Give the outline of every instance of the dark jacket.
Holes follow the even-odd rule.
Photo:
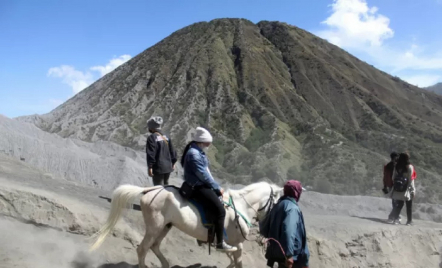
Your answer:
[[[264,237],[276,239],[280,244],[285,253],[285,257],[279,245],[274,240],[269,240],[269,244],[265,256],[271,264],[274,262],[280,262],[284,263],[285,259],[293,257],[294,263],[294,267],[301,267],[308,266],[310,256],[308,247],[303,215],[294,198],[288,197],[282,197],[269,214],[260,224],[260,232]]]
[[[173,172],[173,166],[177,161],[177,153],[173,147],[172,142],[168,137],[157,132],[148,136],[146,145],[146,149],[147,167],[153,169],[153,174],[165,174]]]

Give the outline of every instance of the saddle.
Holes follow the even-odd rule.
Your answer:
[[[182,194],[181,196],[197,209],[198,213],[199,213],[202,225],[207,229],[208,229],[208,237],[207,241],[196,240],[199,246],[208,243],[209,245],[213,243],[215,239],[215,231],[214,224],[215,216],[211,211],[211,210],[206,207],[203,202],[195,198],[185,198]],[[178,190],[181,188],[171,185],[165,187],[172,187]],[[227,234],[225,229],[223,230],[225,239],[227,239]],[[209,248],[209,254],[210,252],[210,246]]]

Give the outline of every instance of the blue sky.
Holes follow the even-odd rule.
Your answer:
[[[9,117],[48,112],[127,60],[153,45],[177,30],[196,22],[228,17],[245,18],[255,22],[266,20],[282,21],[309,31],[338,45],[361,59],[378,68],[419,86],[426,86],[442,81],[442,0],[282,0],[266,1],[262,0],[248,1],[180,0],[158,1],[144,0],[119,1],[89,0],[61,1],[55,0],[28,1],[16,0],[0,0],[0,113]]]

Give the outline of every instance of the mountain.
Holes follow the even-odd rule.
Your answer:
[[[199,125],[206,127],[214,134],[214,143],[209,152],[212,168],[217,176],[233,183],[246,183],[266,179],[280,181],[290,178],[300,179],[305,185],[322,192],[340,194],[379,194],[382,187],[382,167],[387,161],[392,150],[403,151],[408,150],[418,173],[418,199],[428,202],[440,202],[442,186],[442,97],[404,82],[363,62],[341,49],[299,28],[280,22],[261,21],[257,24],[241,19],[219,19],[208,22],[197,23],[179,30],[108,74],[48,114],[16,119],[33,123],[45,131],[92,142],[100,140],[111,141],[139,150],[144,150],[147,130],[146,121],[151,115],[160,115],[165,119],[164,132],[170,134],[179,150],[183,149],[194,128]]]
[[[434,92],[438,94],[442,95],[442,83],[438,83],[434,85],[426,88],[426,89]]]

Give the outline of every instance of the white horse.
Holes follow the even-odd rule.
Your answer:
[[[151,249],[161,262],[162,268],[169,268],[169,263],[160,250],[160,244],[172,227],[176,227],[183,232],[201,241],[207,241],[209,231],[202,225],[200,214],[196,208],[180,195],[178,188],[158,186],[145,188],[131,185],[121,185],[113,192],[110,213],[107,221],[98,233],[98,237],[91,250],[98,248],[110,233],[122,215],[122,211],[143,194],[140,201],[140,205],[146,227],[146,232],[143,240],[137,249],[139,264],[139,268],[145,268],[145,260],[148,250]],[[227,204],[226,209],[225,228],[227,235],[227,243],[238,248],[236,252],[227,254],[231,261],[230,267],[242,268],[242,258],[243,243],[249,233],[249,223],[254,219],[260,221],[277,201],[282,193],[283,188],[264,182],[259,182],[237,190],[229,190],[224,193],[223,199]]]

